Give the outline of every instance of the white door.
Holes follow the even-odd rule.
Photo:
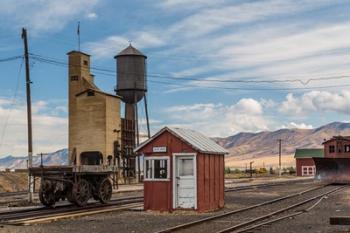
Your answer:
[[[194,156],[176,156],[175,181],[175,199],[176,197],[175,204],[175,208],[195,208],[196,204],[196,184],[195,180],[196,178],[195,173],[196,175],[195,168],[195,161]]]

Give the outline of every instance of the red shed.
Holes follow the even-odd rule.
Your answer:
[[[202,134],[190,129],[171,128],[165,127],[141,145],[135,149],[135,152],[144,155],[144,210],[172,211],[176,209],[191,209],[199,211],[205,211],[218,209],[224,207],[224,155],[228,152],[212,140]]]

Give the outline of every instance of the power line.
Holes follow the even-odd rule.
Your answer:
[[[350,83],[349,85],[339,85],[321,86],[309,87],[281,88],[253,88],[237,87],[233,87],[213,86],[203,86],[187,84],[185,86],[174,83],[158,81],[149,80],[149,82],[155,83],[159,84],[172,85],[182,88],[191,87],[195,88],[212,89],[230,90],[234,90],[253,91],[279,91],[298,90],[304,90],[323,89],[331,88],[344,87],[350,87]]]
[[[19,58],[23,58],[23,56],[11,56],[13,57],[4,58],[0,59],[0,62],[6,62],[19,59]]]
[[[160,78],[165,79],[181,81],[194,81],[207,82],[230,83],[256,83],[254,84],[261,83],[286,83],[297,82],[307,86],[310,82],[315,81],[331,80],[348,79],[350,78],[350,75],[340,75],[321,77],[314,78],[310,78],[306,80],[298,79],[285,79],[281,80],[277,79],[263,80],[249,80],[245,79],[233,80],[211,79],[205,78],[201,78],[187,77],[184,79],[178,76],[172,76],[168,74],[153,74],[151,73],[146,75],[149,77]],[[42,62],[59,64],[69,66],[67,62],[60,61],[56,59],[52,58],[48,59],[41,55],[31,54],[33,57],[35,59]],[[110,73],[116,75],[116,71],[111,69],[94,66],[90,66],[91,70],[93,70]],[[132,72],[128,74],[133,74]]]
[[[191,78],[182,79],[177,77],[173,77],[161,74],[149,74],[146,76],[160,79],[168,79],[185,82],[187,81],[206,82],[234,83],[251,83],[255,84],[264,83],[278,83],[295,82],[299,82],[305,85],[309,84],[311,81],[330,80],[343,79],[350,78],[350,75],[328,76],[315,78],[311,78],[305,81],[299,79],[277,80],[221,80],[207,79]],[[325,86],[305,87],[283,88],[273,88],[241,87],[210,86],[189,84],[187,82],[184,86],[179,83],[175,83],[155,80],[149,80],[149,82],[153,83],[169,85],[174,85],[180,87],[186,87],[214,89],[235,90],[261,91],[277,91],[300,90],[305,90],[320,89],[340,87],[350,86],[350,85],[335,85]],[[57,65],[65,67],[73,66],[75,67],[77,66],[82,67],[79,65],[69,65],[67,62],[59,61],[55,59],[47,59],[40,55],[31,54],[33,59],[42,62],[54,65]],[[117,73],[113,70],[104,68],[94,67],[93,66],[89,68],[96,71],[94,73],[108,76],[115,77]],[[127,73],[130,75],[137,74],[135,73]]]

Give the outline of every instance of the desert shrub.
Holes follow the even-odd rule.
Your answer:
[[[296,174],[296,171],[294,167],[289,167],[288,170],[289,170],[289,174],[292,175]]]
[[[262,174],[266,174],[267,173],[267,169],[265,168],[259,168],[257,171],[257,173]]]

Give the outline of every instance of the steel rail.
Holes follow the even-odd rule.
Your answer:
[[[296,212],[286,215],[280,217],[267,221],[257,224],[247,228],[242,229],[242,230],[235,231],[233,232],[238,233],[250,231],[260,227],[268,225],[272,223],[273,223],[289,218],[305,213],[309,212],[312,209],[320,203],[326,196],[323,196],[314,204],[310,207],[306,209]]]
[[[166,233],[190,227],[196,225],[210,221],[239,213],[240,213],[253,209],[263,206],[271,204],[284,200],[288,199],[305,194],[306,193],[320,189],[321,189],[328,186],[328,184],[320,186],[311,188],[297,193],[291,194],[285,196],[270,200],[260,203],[245,207],[235,210],[230,211],[220,214],[204,218],[190,222],[189,222],[172,227],[162,230],[155,232],[158,233]]]
[[[224,192],[239,191],[248,190],[257,188],[261,188],[277,186],[281,185],[292,184],[301,183],[306,182],[311,180],[291,180],[293,181],[275,182],[267,183],[251,185],[239,186],[230,188],[226,188],[224,191]]]
[[[251,224],[268,218],[284,212],[295,208],[308,203],[317,199],[325,196],[345,188],[344,186],[342,187],[338,187],[329,191],[325,193],[314,196],[308,199],[289,206],[278,210],[268,214],[264,215],[261,216],[245,222],[232,226],[216,232],[217,233],[223,233],[232,232],[237,229],[247,226]]]
[[[122,204],[127,204],[139,202],[143,201],[143,197],[141,196],[136,196],[134,197],[122,198],[111,200],[111,202],[106,204],[92,203],[89,205],[85,207],[78,207],[71,204],[69,205],[58,206],[55,208],[49,208],[45,207],[32,209],[25,209],[14,211],[1,212],[0,215],[0,223],[2,223],[6,222],[10,220],[22,218],[28,218],[32,217],[34,218],[50,214],[66,213],[72,211],[86,211],[92,209],[100,208],[119,205]]]
[[[7,197],[12,196],[23,195],[27,195],[28,193],[28,191],[18,191],[16,192],[0,192],[0,197]]]
[[[95,208],[87,210],[76,210],[68,212],[51,214],[46,215],[38,217],[26,218],[25,219],[13,220],[6,223],[9,225],[30,225],[35,224],[46,223],[63,219],[80,217],[90,215],[115,211],[128,210],[126,209],[141,207],[143,203],[144,202],[133,202],[131,203],[126,203],[118,205],[104,206],[99,206]]]

